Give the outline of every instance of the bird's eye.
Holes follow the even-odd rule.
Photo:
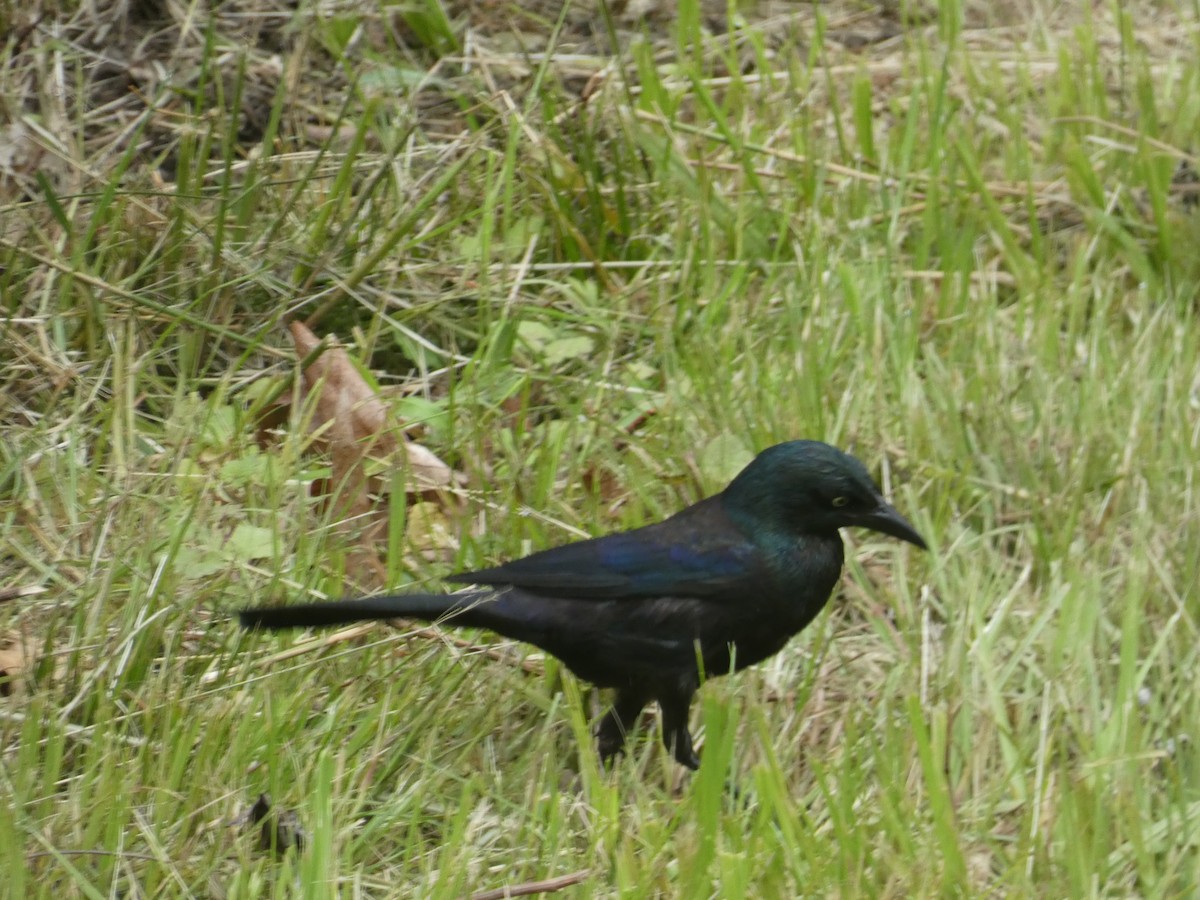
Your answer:
[[[847,496],[842,495],[835,497],[831,500],[831,505],[835,508],[840,508],[845,506],[850,502]]]

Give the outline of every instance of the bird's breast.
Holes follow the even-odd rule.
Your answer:
[[[807,607],[815,605],[817,611],[824,606],[839,579],[844,560],[843,544],[836,534],[832,537],[812,535],[804,535],[793,541],[787,548],[770,556],[768,563],[772,584],[771,599],[780,605]]]
[[[777,653],[815,618],[827,603],[839,579],[843,561],[843,550],[840,538],[805,537],[798,541],[794,540],[786,549],[779,549],[771,556],[762,583],[744,595],[741,603],[729,609],[718,627],[709,629],[704,639],[706,657],[714,671],[721,666],[741,668],[752,665]]]

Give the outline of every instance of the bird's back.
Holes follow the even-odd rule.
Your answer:
[[[842,563],[842,545],[839,536],[802,535],[766,550],[737,526],[714,496],[656,525],[543,551],[513,563],[456,577],[460,581],[496,586],[497,594],[477,605],[471,622],[538,646],[561,659],[574,673],[601,686],[618,686],[667,672],[696,673],[698,646],[706,675],[715,676],[748,666],[775,654],[820,612],[837,582]]]
[[[686,596],[697,597],[724,596],[758,575],[761,559],[753,542],[725,512],[719,495],[700,502],[657,524],[548,549],[497,567],[451,576],[452,582],[499,586],[508,585],[551,596],[598,600]]]

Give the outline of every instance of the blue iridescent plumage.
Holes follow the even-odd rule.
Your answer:
[[[240,614],[244,626],[274,629],[325,626],[370,619],[409,618],[482,628],[533,644],[561,659],[576,675],[617,691],[614,704],[597,729],[600,752],[607,758],[622,750],[627,731],[648,701],[657,700],[663,714],[663,738],[681,764],[698,766],[687,725],[688,708],[702,676],[712,677],[751,665],[776,653],[825,606],[841,573],[844,549],[837,529],[852,526],[870,528],[924,548],[922,537],[884,498],[861,463],[831,446],[816,441],[793,441],[764,450],[722,492],[654,525],[549,549],[491,568],[451,576],[450,581],[477,586],[451,594],[399,594],[301,606],[249,609]]]

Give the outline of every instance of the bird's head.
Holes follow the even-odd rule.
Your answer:
[[[864,466],[856,458],[820,441],[797,440],[778,444],[763,451],[739,473],[722,494],[724,506],[734,518],[753,527],[765,527],[803,534],[833,534],[841,527],[863,527],[893,536],[925,549],[925,542],[908,521],[886,501]]]

